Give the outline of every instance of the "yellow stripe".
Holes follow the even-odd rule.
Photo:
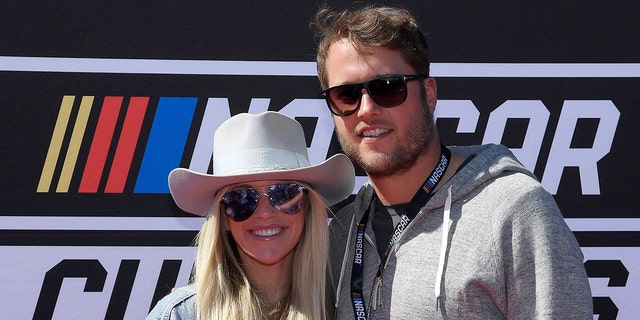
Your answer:
[[[56,165],[61,149],[65,133],[69,120],[75,98],[74,96],[64,96],[60,108],[56,123],[43,168],[37,189],[38,193],[48,192],[49,190],[54,173]]]
[[[80,108],[76,120],[67,152],[61,173],[60,179],[57,186],[56,191],[58,193],[64,193],[68,192],[69,187],[78,156],[80,148],[87,124],[94,98],[94,96],[84,96],[80,104]]]

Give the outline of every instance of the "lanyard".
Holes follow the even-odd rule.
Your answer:
[[[431,196],[432,191],[440,181],[446,170],[449,164],[451,156],[450,152],[445,146],[441,144],[440,162],[433,170],[430,175],[416,193],[407,207],[398,224],[395,228],[378,269],[372,295],[371,302],[375,309],[380,297],[382,284],[382,273],[389,259],[390,253],[394,246],[409,224],[417,215],[421,208],[427,203]],[[351,290],[352,300],[355,318],[359,320],[369,320],[370,313],[365,307],[363,296],[363,284],[364,234],[370,211],[374,209],[371,203],[369,208],[359,222],[356,237],[355,249],[351,279]]]

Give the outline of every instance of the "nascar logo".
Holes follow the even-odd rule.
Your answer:
[[[119,136],[114,136],[118,119],[123,107],[124,96],[106,96],[103,102],[78,190],[81,193],[97,193],[104,171],[112,141],[117,138],[115,150],[104,188],[104,193],[122,193],[127,180],[145,115],[148,109],[149,97],[130,97]],[[155,117],[146,145],[145,153],[135,186],[135,193],[154,193],[169,192],[166,183],[166,176],[158,176],[157,172],[167,172],[179,166],[198,98],[183,98],[161,97],[155,112]],[[94,96],[84,96],[81,100],[55,191],[59,193],[68,192],[82,142],[87,134],[87,124],[94,101]],[[60,157],[65,135],[69,125],[75,97],[64,95],[37,189],[37,192],[49,192],[56,167]]]

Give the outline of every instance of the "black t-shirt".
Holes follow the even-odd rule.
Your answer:
[[[383,205],[380,201],[376,195],[372,204],[374,207],[374,212],[371,225],[375,235],[375,239],[378,253],[381,258],[383,257],[388,246],[390,239],[406,208],[408,203],[393,205]]]

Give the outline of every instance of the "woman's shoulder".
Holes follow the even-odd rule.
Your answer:
[[[195,286],[192,284],[187,286],[174,289],[171,293],[161,299],[152,310],[147,317],[146,320],[182,320],[195,319],[195,311],[196,291]]]

